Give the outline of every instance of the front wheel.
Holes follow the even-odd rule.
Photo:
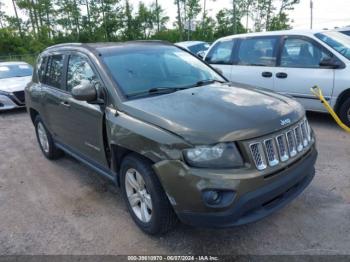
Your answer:
[[[175,226],[177,218],[161,185],[156,175],[153,170],[150,162],[135,154],[127,155],[122,162],[120,176],[121,174],[121,186],[124,198],[126,202],[129,211],[135,223],[145,232],[153,235],[165,233]]]
[[[342,104],[339,109],[339,116],[343,123],[349,127],[350,127],[350,98],[347,98]]]

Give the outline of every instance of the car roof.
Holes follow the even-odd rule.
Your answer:
[[[271,31],[265,32],[249,33],[233,35],[221,38],[221,40],[227,40],[241,37],[245,37],[264,36],[270,36],[289,35],[301,35],[312,36],[315,34],[320,33],[326,31],[324,30],[296,30],[292,29],[294,30],[289,30]]]
[[[150,40],[144,41],[140,40],[140,41],[115,42],[110,42],[88,43],[67,43],[50,46],[51,47],[46,48],[44,52],[47,51],[56,51],[68,49],[87,49],[94,52],[101,53],[99,52],[105,49],[110,49],[124,47],[138,47],[154,45],[154,46],[159,45],[167,46],[172,45],[170,42],[157,40]]]
[[[29,65],[28,63],[20,61],[11,61],[7,62],[0,62],[0,66],[4,66],[19,65]]]

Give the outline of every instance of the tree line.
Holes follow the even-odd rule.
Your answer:
[[[48,46],[59,43],[74,42],[123,41],[145,39],[158,39],[173,42],[189,40],[201,40],[211,42],[220,37],[250,31],[266,31],[289,29],[291,21],[287,13],[301,0],[232,0],[230,5],[221,10],[214,16],[209,16],[209,9],[217,0],[171,0],[176,11],[176,20],[172,25],[161,4],[162,0],[154,0],[153,4],[147,5],[141,0],[137,5],[132,5],[129,0],[11,0],[12,5],[5,8],[5,4],[0,0],[0,55],[35,53],[39,52]],[[10,14],[4,10],[14,9]]]

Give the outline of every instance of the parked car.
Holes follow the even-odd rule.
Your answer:
[[[336,31],[340,32],[348,36],[350,36],[350,26],[346,27],[336,29]]]
[[[179,42],[174,44],[181,47],[202,58],[205,56],[205,52],[209,49],[210,45],[211,44],[206,42],[200,41],[187,41],[183,42]]]
[[[283,207],[301,193],[314,177],[314,165],[317,155],[314,135],[306,119],[303,107],[293,99],[271,92],[231,85],[226,79],[201,60],[174,45],[157,41],[98,44],[67,44],[50,47],[40,55],[34,71],[33,80],[26,90],[27,109],[34,124],[39,145],[44,155],[49,159],[55,159],[65,152],[71,155],[120,186],[131,216],[137,225],[147,233],[156,234],[165,232],[174,226],[178,218],[185,223],[197,226],[224,227],[244,224],[258,220]]]
[[[31,81],[32,71],[32,66],[24,62],[0,62],[0,111],[6,110],[23,107],[25,106],[25,102],[24,89],[27,84]]]
[[[219,68],[228,79],[232,81],[269,89],[296,98],[308,110],[313,111],[326,112],[326,110],[317,98],[310,93],[310,88],[316,85],[321,87],[326,98],[338,114],[344,123],[350,126],[350,38],[340,33],[332,31],[298,31],[290,30],[285,31],[245,34],[226,37],[216,41],[208,51],[204,60],[215,67]]]

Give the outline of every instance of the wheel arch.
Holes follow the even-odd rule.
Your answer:
[[[34,124],[36,118],[39,114],[40,113],[36,110],[32,108],[29,108],[29,112],[32,123]]]
[[[120,186],[120,180],[119,169],[123,160],[127,155],[134,154],[150,162],[152,166],[155,162],[155,160],[150,158],[151,157],[146,156],[141,153],[116,144],[112,144],[110,145],[111,151],[111,167],[112,171],[116,174],[116,181],[118,186]]]

